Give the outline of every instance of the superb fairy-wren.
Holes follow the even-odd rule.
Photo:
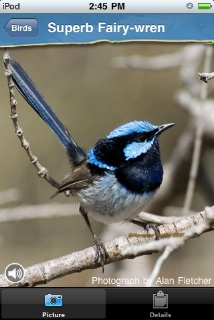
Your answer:
[[[105,256],[105,247],[93,231],[88,218],[88,212],[97,220],[108,223],[133,220],[153,197],[160,186],[162,182],[163,174],[163,170],[160,157],[159,144],[159,136],[161,133],[174,125],[173,123],[156,126],[146,121],[133,121],[120,126],[114,130],[104,138],[99,140],[91,150],[86,154],[84,150],[75,142],[68,131],[57,117],[21,66],[15,61],[11,59],[10,66],[13,80],[17,89],[31,106],[50,127],[66,150],[71,166],[71,170],[62,181],[57,191],[53,196],[59,193],[64,192],[78,197],[80,204],[80,211],[86,222],[93,236],[96,247],[96,257],[104,266]]]

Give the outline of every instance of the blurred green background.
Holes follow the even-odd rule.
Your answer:
[[[155,124],[173,122],[177,125],[161,136],[160,146],[163,163],[169,158],[173,147],[188,122],[187,115],[177,108],[174,101],[174,93],[182,86],[179,76],[179,67],[157,72],[151,71],[113,68],[111,62],[113,58],[122,55],[132,55],[136,54],[151,57],[159,54],[172,53],[182,48],[185,44],[159,43],[136,43],[99,43],[91,45],[74,45],[9,48],[10,56],[22,65],[62,121],[76,140],[84,149],[89,150],[99,138],[103,137],[120,124],[134,120],[147,120]],[[93,245],[93,241],[81,216],[67,217],[19,222],[0,223],[0,273],[3,273],[5,268],[9,263],[18,262],[26,267],[49,259],[53,259]],[[21,200],[14,203],[8,204],[7,207],[29,204],[38,204],[58,202],[69,203],[73,200],[62,195],[52,200],[48,199],[55,190],[38,176],[35,169],[31,164],[14,133],[12,122],[9,116],[10,111],[7,82],[3,67],[0,75],[1,109],[0,125],[1,131],[1,147],[0,168],[1,190],[15,187],[21,190]],[[28,105],[20,95],[16,92],[18,121],[34,153],[42,164],[47,167],[51,176],[60,181],[69,170],[69,165],[65,152],[54,135],[48,127]],[[195,275],[210,277],[214,276],[213,266],[213,257],[210,257],[208,243],[213,240],[213,235],[209,234],[191,241],[183,248],[173,254],[164,265],[162,272],[165,276],[190,276]],[[81,286],[90,285],[91,274],[101,276],[101,268],[94,271],[87,271],[50,282],[47,286]],[[130,269],[134,265],[139,264],[143,266],[145,257],[127,261]],[[90,219],[98,235],[104,230],[105,226]],[[120,234],[124,234],[122,225],[118,227]],[[153,258],[153,264],[157,258],[156,254]],[[3,48],[0,55],[3,56]]]

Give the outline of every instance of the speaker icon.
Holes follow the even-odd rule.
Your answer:
[[[23,266],[17,263],[12,263],[7,266],[5,270],[5,276],[9,282],[15,283],[19,282],[23,279],[25,274],[25,270]]]
[[[18,278],[19,279],[23,278],[22,277],[23,272],[21,268],[17,269],[15,267],[12,271],[8,271],[8,276],[10,276],[14,278],[14,279]]]

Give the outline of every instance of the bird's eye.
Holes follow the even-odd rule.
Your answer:
[[[139,142],[147,142],[148,141],[148,137],[144,136],[140,137],[138,139]]]

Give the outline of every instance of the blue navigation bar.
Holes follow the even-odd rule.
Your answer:
[[[208,14],[200,15],[202,14],[148,14],[144,13],[128,14],[79,14],[74,14],[0,14],[0,47],[45,44],[74,43],[93,43],[101,41],[109,41],[113,42],[124,41],[195,41],[199,42],[204,41],[209,42],[214,41],[214,20],[212,15]]]

